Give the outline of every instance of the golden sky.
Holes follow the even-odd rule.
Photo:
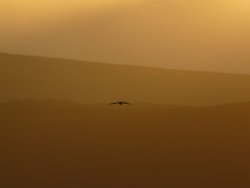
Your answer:
[[[119,0],[119,3],[117,3],[117,0],[34,0],[10,0],[6,1],[0,1],[0,6],[1,15],[0,19],[7,27],[9,23],[11,25],[16,25],[28,23],[32,26],[36,21],[49,22],[54,20],[59,21],[57,20],[62,20],[66,18],[71,15],[79,12],[87,14],[92,14],[100,11],[105,8],[109,8],[117,5],[118,4],[127,4],[133,0]]]
[[[0,1],[0,21],[1,25],[0,38],[0,52],[7,52],[60,57],[116,63],[121,63],[170,68],[238,72],[250,72],[250,67],[248,58],[250,42],[250,0],[118,0],[20,0]]]

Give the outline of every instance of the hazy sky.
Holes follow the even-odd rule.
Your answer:
[[[9,0],[0,2],[0,20],[1,24],[0,37],[0,51],[16,53],[70,58],[115,63],[183,69],[221,71],[250,73],[250,4],[250,0],[118,0]]]

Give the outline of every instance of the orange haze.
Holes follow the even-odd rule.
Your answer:
[[[249,37],[250,21],[250,3],[246,0],[213,0],[209,1],[189,0],[167,0],[123,0],[118,2],[114,0],[87,0],[83,1],[73,0],[39,0],[35,1],[27,0],[8,0],[0,3],[1,18],[0,51],[5,52],[58,57],[105,62],[180,69],[202,70],[245,73],[250,73],[249,54],[250,41]]]

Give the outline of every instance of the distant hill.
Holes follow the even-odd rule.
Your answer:
[[[80,103],[106,103],[122,99],[132,102],[153,103],[157,104],[180,105],[210,105],[237,102],[250,101],[250,75],[243,75],[219,73],[201,72],[177,70],[168,70],[162,69],[110,64],[77,61],[52,58],[25,56],[4,54],[0,54],[0,101],[5,101],[13,99],[23,99],[30,98],[41,99],[52,98],[60,100],[68,100]]]

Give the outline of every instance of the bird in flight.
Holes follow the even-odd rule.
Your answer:
[[[121,105],[119,106],[126,105],[133,105],[127,102],[121,101],[117,101],[119,102],[115,102],[108,104],[111,105]]]

